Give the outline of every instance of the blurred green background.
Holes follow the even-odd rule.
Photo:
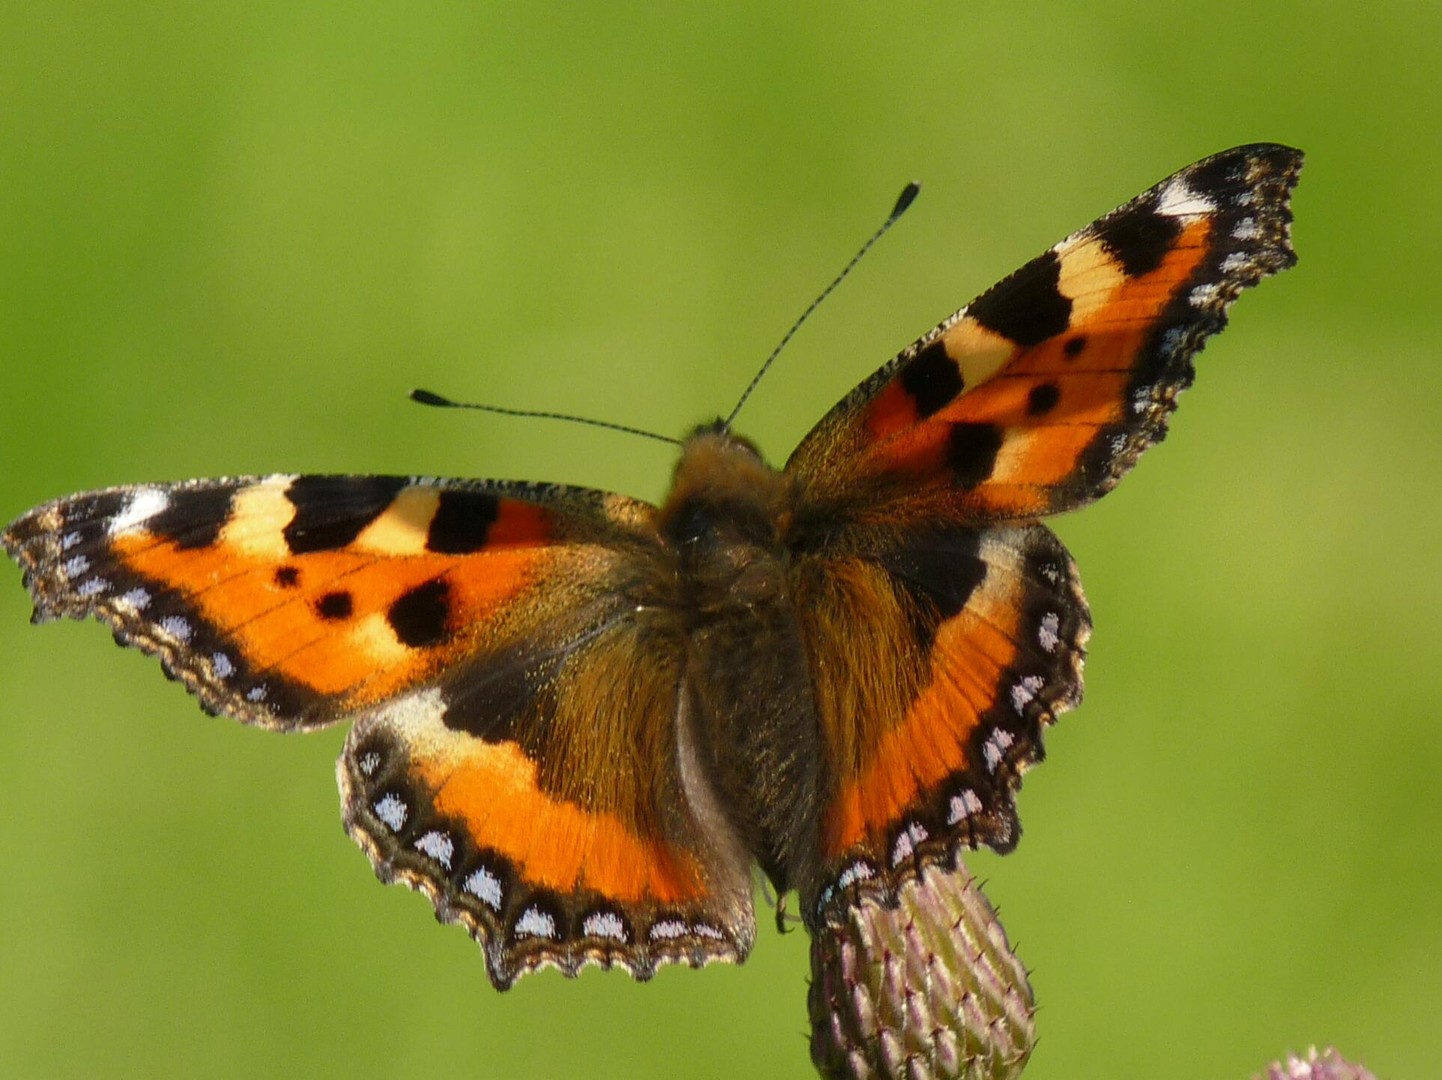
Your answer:
[[[920,203],[799,337],[746,412],[743,425],[779,461],[827,407],[904,343],[1053,241],[1193,159],[1246,140],[1284,140],[1310,154],[1295,204],[1300,267],[1244,297],[1208,351],[1169,438],[1106,502],[1057,526],[1079,561],[1096,617],[1086,704],[1056,729],[1020,800],[1027,837],[1013,857],[973,859],[1035,979],[1042,1040],[1027,1077],[1243,1078],[1289,1048],[1333,1041],[1386,1078],[1436,1076],[1442,1052],[1442,662],[1439,234],[1442,230],[1442,6],[1251,0],[1202,4],[318,4],[6,5],[0,25],[0,520],[70,490],[127,482],[278,470],[476,475],[573,481],[658,498],[672,463],[666,447],[585,428],[426,411],[403,400],[412,385],[502,404],[576,411],[675,433],[728,407],[773,343],[915,176],[926,183]],[[437,927],[421,897],[379,885],[339,826],[332,768],[343,732],[283,739],[210,717],[95,625],[32,629],[16,573],[0,594],[0,1057],[5,1075],[806,1077],[806,939],[763,932],[740,969],[666,970],[649,986],[592,970],[576,983],[545,973],[497,995],[462,930]]]

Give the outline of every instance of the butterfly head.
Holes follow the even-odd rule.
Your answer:
[[[743,532],[772,538],[787,504],[788,485],[783,473],[768,465],[756,443],[730,431],[724,420],[719,419],[697,426],[684,441],[670,491],[661,508],[659,522],[663,534],[679,540],[689,531],[686,522],[713,528],[721,521],[747,525]]]

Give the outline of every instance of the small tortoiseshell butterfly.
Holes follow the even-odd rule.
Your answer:
[[[1024,770],[1042,757],[1042,729],[1079,700],[1089,614],[1071,557],[1040,519],[1103,496],[1162,435],[1197,353],[1243,288],[1293,264],[1288,201],[1303,155],[1280,145],[1248,145],[1195,163],[1045,252],[914,343],[829,411],[778,471],[723,421],[702,426],[685,440],[669,495],[659,507],[618,495],[560,485],[370,476],[270,476],[131,486],[75,495],[30,511],[2,534],[36,601],[35,619],[97,617],[185,684],[206,710],[279,731],[355,721],[337,769],[346,825],[382,877],[424,891],[443,920],[462,922],[483,946],[492,982],[502,988],[536,967],[620,966],[645,979],[663,962],[741,961],[754,943],[753,863],[779,891],[798,890],[802,919],[815,929],[864,894],[887,896],[925,864],[952,864],[961,848],[1012,849],[1020,834],[1013,796]]]

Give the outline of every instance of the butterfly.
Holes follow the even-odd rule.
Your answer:
[[[909,346],[826,413],[779,470],[724,420],[700,426],[683,443],[669,493],[659,507],[618,494],[554,484],[375,476],[278,475],[128,486],[73,495],[25,513],[2,533],[35,599],[35,620],[95,617],[189,688],[206,711],[282,732],[353,722],[337,768],[345,825],[384,881],[408,884],[478,939],[497,988],[538,967],[617,966],[644,980],[665,962],[743,961],[754,943],[753,867],[782,895],[794,889],[807,927],[826,926],[862,897],[886,898],[927,865],[952,866],[964,848],[1013,849],[1021,833],[1014,798],[1024,770],[1043,759],[1043,729],[1079,701],[1090,615],[1072,558],[1042,519],[1103,496],[1167,430],[1168,417],[1193,377],[1193,358],[1243,289],[1292,264],[1289,199],[1303,155],[1280,144],[1233,148],[1189,166],[1049,249]]]

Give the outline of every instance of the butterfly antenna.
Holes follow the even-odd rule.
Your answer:
[[[409,393],[410,400],[429,406],[445,408],[469,409],[507,416],[558,420],[591,426],[648,438],[677,446],[681,445],[681,440],[657,433],[629,426],[582,416],[547,411],[525,410],[477,403],[457,402],[425,389],[414,389]]]
[[[806,309],[785,334],[754,376],[729,415],[725,419],[723,427],[729,431],[735,419],[759,383],[782,351],[804,323],[849,274],[873,246],[881,239],[912,204],[920,191],[920,183],[912,181],[903,189],[886,220],[861,247],[843,269]]]

